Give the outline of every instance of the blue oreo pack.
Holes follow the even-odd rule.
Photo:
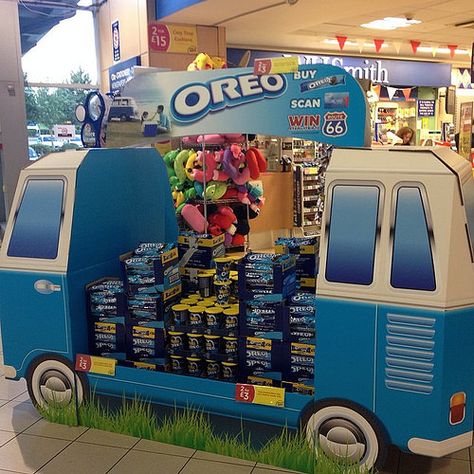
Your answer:
[[[289,314],[289,340],[304,343],[315,343],[316,319],[316,296],[305,293],[299,293],[289,298],[288,304]]]
[[[238,266],[239,277],[238,280],[238,291],[240,300],[250,300],[262,295],[269,295],[276,294],[281,296],[281,298],[285,298],[293,294],[296,289],[296,268],[295,257],[287,254],[283,255],[260,253],[248,253],[241,261]]]
[[[106,318],[116,316],[124,316],[126,308],[126,297],[123,282],[119,279],[115,277],[105,277],[86,285],[87,310],[89,318]]]

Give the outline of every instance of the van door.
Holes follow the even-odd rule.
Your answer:
[[[39,355],[50,352],[70,356],[70,349],[67,313],[68,309],[65,280],[66,257],[67,249],[61,236],[64,231],[64,213],[67,189],[67,181],[65,177],[28,176],[20,181],[14,203],[13,213],[10,217],[1,251],[0,272],[0,317],[2,329],[5,365],[10,367],[9,373],[15,378],[24,376],[30,362]]]

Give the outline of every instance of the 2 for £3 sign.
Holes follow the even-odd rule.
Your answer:
[[[182,53],[197,53],[197,31],[195,26],[187,26],[159,23],[153,22],[148,25],[148,39],[150,50],[157,52]]]

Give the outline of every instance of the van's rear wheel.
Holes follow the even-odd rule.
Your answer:
[[[82,404],[86,393],[87,383],[86,379],[80,374],[75,374],[73,367],[70,361],[65,358],[55,355],[45,356],[38,358],[32,363],[28,369],[26,376],[28,391],[33,404],[40,407],[54,406],[65,407],[73,403],[77,396],[77,404]]]
[[[329,458],[352,464],[356,464],[366,469],[370,469],[375,466],[380,467],[385,460],[386,452],[385,437],[382,430],[374,417],[368,412],[359,407],[353,407],[348,403],[326,402],[315,404],[313,413],[308,418],[305,427],[306,436],[308,440],[315,448],[318,455],[322,454]]]

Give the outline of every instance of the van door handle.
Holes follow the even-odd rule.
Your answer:
[[[34,288],[38,293],[45,294],[50,294],[54,292],[60,292],[61,290],[61,286],[59,285],[53,284],[51,281],[47,280],[37,280],[34,284]]]

